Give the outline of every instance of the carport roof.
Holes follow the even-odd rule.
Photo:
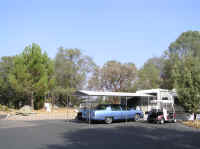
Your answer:
[[[135,93],[119,92],[108,92],[96,91],[92,91],[78,90],[80,91],[76,91],[74,94],[74,96],[113,96],[128,97],[154,97],[154,96],[142,93]]]

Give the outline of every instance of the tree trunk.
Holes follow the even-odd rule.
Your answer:
[[[194,120],[196,120],[197,114],[198,113],[194,113]]]
[[[114,97],[113,100],[114,105],[115,104],[119,104],[120,102],[118,97]]]
[[[31,106],[34,110],[34,102],[33,91],[31,94]]]
[[[54,96],[51,96],[52,101],[51,99],[52,106],[52,109],[54,109]]]

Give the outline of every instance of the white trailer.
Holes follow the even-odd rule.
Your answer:
[[[169,114],[169,113],[173,113],[173,118],[172,118],[174,122],[176,121],[175,116],[174,99],[174,92],[169,90],[163,89],[150,89],[148,90],[139,90],[135,93],[140,93],[152,95],[156,98],[149,99],[151,100],[148,99],[148,102],[141,102],[142,104],[140,106],[142,110],[146,114],[145,117],[147,118],[148,113],[154,109],[154,111],[163,111],[163,117],[164,115],[163,122],[168,120]],[[146,99],[140,99],[143,101]]]
[[[149,97],[132,97],[128,99],[127,104],[130,106],[132,106],[139,110],[143,111],[145,118],[146,120],[148,114],[144,114],[150,112],[153,109],[167,109],[167,111],[175,112],[174,105],[174,91],[172,91],[164,89],[149,89],[147,90],[139,90],[135,93],[140,94],[152,95]]]
[[[172,108],[174,108],[174,91],[172,91],[164,89],[149,89],[147,90],[139,90],[135,93],[140,93],[152,95],[156,98],[153,98],[151,99],[147,102],[143,102],[142,105],[143,103],[142,107],[147,109],[147,111],[149,111],[153,108],[163,108],[164,105],[167,109]]]

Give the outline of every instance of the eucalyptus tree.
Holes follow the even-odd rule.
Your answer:
[[[125,63],[123,64],[119,62],[115,61],[108,61],[102,66],[104,67],[96,67],[95,70],[88,83],[88,88],[96,90],[108,91],[112,91],[117,92],[124,91],[129,92],[134,90],[134,85],[136,80],[137,70],[135,64],[131,63]],[[117,103],[118,101],[117,97],[116,99],[115,97],[112,102]]]
[[[57,98],[62,97],[58,100],[62,100],[62,103],[66,103],[67,98],[76,90],[82,89],[86,87],[88,75],[93,69],[95,65],[95,64],[92,59],[88,56],[84,55],[79,49],[69,49],[61,47],[60,47],[55,59],[55,69],[56,87],[53,94],[55,94]],[[77,102],[74,100],[72,100],[73,103]]]

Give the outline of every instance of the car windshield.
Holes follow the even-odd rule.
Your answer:
[[[99,110],[105,110],[107,107],[107,105],[99,105],[94,109]]]

